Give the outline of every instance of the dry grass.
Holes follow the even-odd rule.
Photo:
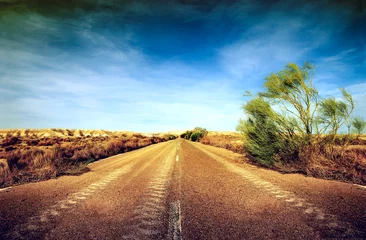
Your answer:
[[[320,178],[327,179],[332,179],[366,185],[366,135],[362,135],[350,142],[349,145],[344,146],[340,145],[332,145],[316,146],[309,149],[303,149],[302,161],[284,162],[276,162],[272,169],[285,173],[301,173]],[[241,135],[233,132],[209,132],[207,136],[202,139],[201,143],[227,149],[239,153],[245,153],[245,144]],[[254,164],[259,165],[249,158],[246,160]]]
[[[199,141],[203,144],[210,145],[230,150],[237,153],[243,153],[245,152],[243,139],[241,135],[237,133],[233,132],[210,132],[203,138]]]
[[[307,164],[306,169],[307,174],[315,177],[327,179],[332,179],[355,183],[360,184],[366,184],[366,145],[351,145],[344,148],[340,146],[336,146],[318,147],[312,150],[312,153]]]
[[[54,130],[37,130],[28,131],[22,130],[0,131],[5,137],[0,143],[0,187],[27,182],[43,180],[67,174],[77,174],[85,171],[88,163],[117,154],[130,151],[153,144],[169,140],[172,136],[163,135],[157,136],[147,136],[135,133],[117,132],[108,132],[110,135],[105,135],[106,131],[98,131],[64,130]],[[55,132],[60,134],[54,134]]]

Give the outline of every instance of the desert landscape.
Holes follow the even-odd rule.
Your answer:
[[[179,240],[302,239],[366,239],[366,41],[365,0],[237,0],[233,1],[129,0],[0,0],[0,240],[64,240],[97,239]]]
[[[88,170],[87,165],[92,162],[111,156],[141,148],[153,144],[177,138],[171,134],[142,134],[130,132],[116,131],[90,130],[52,129],[38,129],[6,130],[0,130],[0,131],[0,187],[4,187],[22,183],[49,179],[64,175],[80,174]]]

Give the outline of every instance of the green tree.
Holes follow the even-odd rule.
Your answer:
[[[351,115],[355,107],[355,103],[353,99],[351,94],[347,92],[344,88],[340,88],[343,96],[343,100],[337,100],[333,97],[325,99],[320,102],[319,114],[318,119],[319,124],[323,124],[323,130],[329,132],[330,140],[334,141],[337,133],[342,125],[347,122]]]
[[[197,127],[192,130],[188,130],[179,137],[184,138],[188,140],[194,141],[198,141],[202,139],[208,132],[205,128]]]
[[[256,97],[243,106],[243,108],[249,117],[247,121],[241,120],[240,124],[238,125],[237,130],[241,131],[245,134],[246,138],[246,146],[248,150],[261,164],[267,165],[272,165],[274,161],[274,157],[278,152],[280,143],[279,142],[278,129],[276,124],[273,118],[274,113],[269,103],[265,101],[262,97]]]
[[[318,137],[316,143],[314,140],[314,135],[321,136],[321,133],[329,132],[334,143],[334,137],[342,125],[348,121],[355,106],[355,103],[351,95],[345,89],[341,89],[343,96],[343,100],[338,100],[331,98],[320,100],[317,89],[312,84],[312,80],[315,74],[313,66],[309,63],[305,63],[304,66],[300,67],[293,63],[288,63],[284,69],[265,78],[264,91],[259,93],[257,97],[250,95],[252,99],[242,106],[248,116],[248,120],[240,120],[237,130],[244,134],[247,144],[246,146],[250,154],[261,163],[268,165],[273,164],[276,158],[282,161],[294,161],[302,157],[311,159],[312,149],[319,141],[323,141],[323,137]]]
[[[194,141],[198,141],[199,137],[199,134],[197,132],[193,132],[191,136],[190,135],[190,140],[196,142]]]
[[[300,67],[293,63],[290,63],[286,65],[285,69],[276,73],[272,73],[270,76],[266,77],[264,86],[266,91],[259,94],[273,103],[278,105],[287,113],[292,115],[296,120],[296,130],[305,135],[309,144],[310,144],[314,127],[314,117],[319,104],[319,100],[318,91],[313,87],[312,83],[313,77],[315,73],[313,64],[305,63],[304,66]]]
[[[361,117],[355,117],[352,122],[352,125],[357,135],[357,138],[364,132],[366,127],[366,123],[364,119]]]

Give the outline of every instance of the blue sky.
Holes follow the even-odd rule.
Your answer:
[[[255,93],[261,90],[265,76],[282,69],[289,61],[301,65],[306,61],[312,62],[317,68],[314,83],[323,97],[340,95],[338,87],[347,87],[359,104],[354,114],[366,118],[366,53],[365,6],[362,0],[322,1],[194,1],[185,3],[172,1],[114,1],[88,0],[71,2],[38,0],[31,1],[0,0],[0,128],[70,128],[124,130],[147,132],[155,132],[190,129],[199,126],[211,130],[234,131],[239,119],[245,117],[241,107],[245,100],[243,93],[247,90]]]

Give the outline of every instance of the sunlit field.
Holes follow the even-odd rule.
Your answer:
[[[44,180],[62,175],[73,175],[82,173],[88,170],[87,165],[92,162],[114,155],[130,151],[153,144],[176,138],[170,134],[150,134],[149,136],[137,133],[112,131],[92,130],[47,129],[43,130],[1,130],[0,135],[0,187],[21,183]]]

